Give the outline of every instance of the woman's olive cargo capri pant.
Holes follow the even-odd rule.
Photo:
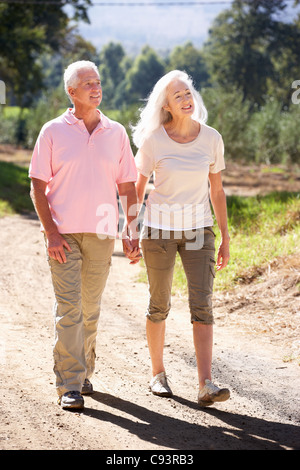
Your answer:
[[[150,298],[146,315],[152,322],[159,322],[166,319],[171,307],[171,292],[175,260],[178,251],[181,258],[187,281],[191,322],[199,322],[203,324],[213,324],[212,299],[213,285],[215,273],[214,269],[215,263],[215,236],[213,230],[209,227],[183,232],[166,231],[145,226],[142,231],[141,244],[147,271]]]

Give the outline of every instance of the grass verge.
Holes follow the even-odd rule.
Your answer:
[[[28,177],[28,169],[9,162],[0,161],[0,217],[17,213],[32,211],[33,207],[29,192],[30,192],[30,181]]]
[[[299,251],[300,243],[300,193],[284,192],[279,192],[261,196],[249,197],[231,196],[227,197],[229,231],[231,239],[230,246],[230,262],[227,268],[216,274],[214,290],[223,290],[232,288],[238,284],[248,282],[260,276],[263,270],[275,259],[291,255]],[[187,290],[186,279],[179,256],[177,256],[174,273],[173,286],[173,292],[179,294],[185,294]],[[216,234],[216,251],[220,242],[220,235],[216,224],[214,230]],[[146,275],[143,271],[139,280],[146,282]]]

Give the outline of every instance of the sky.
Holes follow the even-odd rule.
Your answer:
[[[209,29],[215,17],[223,10],[230,7],[231,1],[214,1],[206,0],[195,2],[172,0],[163,0],[135,1],[146,5],[127,6],[128,3],[134,3],[134,0],[112,0],[108,2],[101,2],[101,0],[93,0],[94,6],[89,8],[88,13],[91,24],[79,23],[78,33],[88,40],[99,50],[110,41],[120,42],[127,53],[137,54],[146,43],[160,53],[168,52],[178,45],[191,41],[196,47],[200,47],[207,38]],[[113,2],[123,5],[114,6]],[[164,3],[169,5],[160,5]]]

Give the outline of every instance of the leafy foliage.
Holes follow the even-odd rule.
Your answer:
[[[129,57],[121,44],[110,42],[99,51],[89,42],[80,37],[61,6],[37,4],[33,5],[0,4],[0,77],[7,84],[7,102],[12,105],[19,105],[20,116],[7,116],[6,112],[1,114],[0,127],[0,141],[14,143],[32,147],[38,131],[45,121],[55,117],[58,111],[69,104],[63,92],[62,78],[64,69],[70,62],[83,59],[95,62],[99,68],[103,89],[102,109],[110,115],[116,115],[130,132],[130,125],[136,121],[138,111],[155,83],[163,74],[172,69],[186,70],[192,77],[196,88],[201,92],[209,114],[208,124],[218,129],[224,137],[227,159],[240,159],[265,163],[290,162],[299,162],[300,139],[298,129],[300,107],[292,102],[292,82],[300,78],[300,17],[290,22],[285,21],[286,0],[234,0],[229,8],[223,11],[216,19],[211,28],[207,42],[201,49],[197,49],[191,42],[178,46],[162,57],[149,46],[145,46],[136,57]],[[72,0],[74,18],[79,17],[88,21],[87,13],[90,0]]]
[[[30,105],[34,96],[42,86],[44,73],[40,59],[43,53],[51,51],[59,51],[63,43],[67,40],[66,35],[68,31],[69,19],[63,8],[63,4],[46,4],[41,0],[37,0],[40,4],[30,4],[25,2],[21,5],[12,3],[0,3],[0,48],[1,52],[0,65],[0,77],[10,86],[18,105],[24,107]],[[91,4],[90,0],[73,0],[70,2],[74,9],[74,18],[87,20],[87,6]]]

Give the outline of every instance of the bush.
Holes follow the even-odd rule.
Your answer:
[[[206,88],[201,93],[208,112],[208,120],[207,124],[215,128],[222,134],[225,146],[226,159],[269,164],[278,163],[286,164],[293,163],[299,163],[300,145],[300,140],[298,127],[300,106],[291,104],[289,109],[282,110],[281,103],[270,97],[263,107],[259,108],[242,99],[242,95],[237,91],[229,93],[219,88]],[[39,132],[44,123],[56,117],[70,105],[67,97],[62,89],[57,89],[46,94],[39,100],[35,107],[21,112],[19,108],[3,107],[0,111],[0,143],[9,143],[15,145],[21,145],[27,148],[33,148],[35,142]],[[131,140],[131,126],[138,121],[140,102],[132,105],[124,105],[118,109],[108,110],[101,108],[107,116],[122,123],[125,127]],[[132,141],[131,141],[132,149],[136,151]]]
[[[217,129],[222,135],[225,146],[226,158],[233,160],[245,160],[250,161],[254,159],[254,150],[253,145],[249,131],[249,118],[250,114],[249,107],[249,102],[243,101],[241,93],[235,92],[230,94],[226,93],[220,88],[207,88],[201,93],[206,107],[208,111],[208,120],[207,124]]]
[[[280,142],[282,162],[291,163],[299,163],[300,157],[299,121],[300,113],[300,105],[291,105],[289,111],[284,111],[281,116],[280,135]]]
[[[16,132],[18,125],[19,118],[17,113],[10,114],[6,113],[6,108],[0,107],[0,144],[9,144],[16,145],[18,144],[17,140],[17,132]]]
[[[21,109],[18,107],[12,107],[6,106],[2,108],[0,106],[0,144],[9,144],[19,146],[26,148],[32,149],[42,126],[48,121],[58,116],[70,104],[67,97],[62,89],[58,88],[57,90],[53,90],[43,95],[37,103],[31,109]]]
[[[28,113],[26,125],[26,135],[24,145],[28,148],[33,148],[39,133],[43,125],[50,120],[55,118],[68,107],[70,103],[65,93],[62,89],[58,88],[57,90],[53,90],[50,92],[43,95],[34,108],[30,109]]]
[[[278,163],[282,161],[282,157],[280,143],[280,132],[281,110],[281,104],[273,99],[271,97],[262,108],[253,113],[249,121],[249,133],[252,143],[254,146],[254,158],[257,163],[264,163],[268,164],[273,163]]]
[[[227,160],[243,160],[251,162],[270,164],[279,163],[285,164],[294,163],[299,163],[300,148],[299,125],[299,118],[300,106],[292,105],[287,109],[282,110],[282,103],[271,97],[267,98],[265,105],[260,108],[243,100],[239,91],[229,94],[218,88],[209,88],[202,91],[203,100],[208,110],[208,124],[215,128],[222,134],[225,145],[225,152]]]

